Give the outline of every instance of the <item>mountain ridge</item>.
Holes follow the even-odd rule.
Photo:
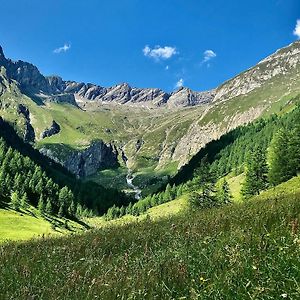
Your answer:
[[[299,45],[300,41],[297,41],[287,46],[280,49],[259,62],[254,66],[226,81],[214,89],[206,91],[193,91],[186,87],[182,87],[170,93],[168,93],[158,88],[140,88],[132,87],[127,83],[123,83],[108,87],[103,87],[98,84],[78,82],[70,80],[64,80],[59,76],[55,75],[49,76],[45,76],[41,74],[37,67],[30,63],[21,60],[13,61],[5,57],[2,47],[0,45],[0,66],[4,66],[7,70],[8,77],[16,80],[24,91],[39,97],[43,101],[66,102],[76,105],[88,101],[112,102],[123,104],[134,104],[151,105],[157,107],[168,105],[169,108],[192,106],[229,99],[246,94],[261,86],[261,83],[285,71],[285,67],[275,66],[273,74],[266,74],[266,72],[259,72],[258,69],[273,60],[281,56],[287,58],[285,63],[299,63],[299,60],[291,61],[291,52],[293,57],[300,53]],[[249,76],[249,79],[243,82],[243,88],[238,88],[241,84],[241,76],[245,79],[243,75]],[[293,50],[286,52],[287,49]],[[290,67],[295,67],[291,64]]]
[[[187,163],[206,144],[238,126],[251,122],[257,118],[279,112],[281,108],[293,101],[294,97],[300,93],[300,42],[298,41],[263,59],[259,64],[229,80],[212,91],[204,92],[195,92],[187,88],[183,87],[172,93],[168,94],[159,89],[144,89],[132,88],[126,83],[107,88],[73,81],[64,81],[61,77],[55,76],[44,77],[33,65],[27,63],[18,71],[21,63],[14,63],[0,55],[1,68],[0,81],[0,113],[19,130],[24,131],[25,121],[20,119],[16,111],[20,102],[27,107],[30,113],[30,122],[34,129],[36,138],[35,145],[64,165],[70,155],[89,148],[93,141],[102,140],[106,145],[112,144],[127,157],[126,164],[118,157],[122,170],[117,171],[126,185],[124,170],[128,168],[134,172],[140,172],[134,181],[148,182],[149,177],[154,177],[153,182],[157,182],[166,175],[174,175],[180,167]],[[50,128],[54,121],[61,127],[59,133],[42,139],[43,133]],[[101,176],[112,176],[102,172],[95,180],[102,180]],[[28,71],[33,70],[33,75]]]

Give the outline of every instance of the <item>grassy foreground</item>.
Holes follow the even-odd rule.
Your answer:
[[[0,265],[5,266],[0,269],[0,299],[231,299],[299,299],[300,287],[300,235],[298,231],[298,222],[300,215],[299,177],[245,203],[236,203],[223,208],[194,212],[189,212],[155,221],[148,218],[144,220],[116,226],[106,226],[100,229],[70,237],[56,238],[20,243],[11,243],[0,246]]]

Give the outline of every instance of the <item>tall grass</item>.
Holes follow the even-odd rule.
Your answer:
[[[269,193],[268,197],[258,197],[246,203],[229,205],[223,208],[192,212],[186,212],[181,215],[153,222],[149,219],[120,226],[113,226],[70,237],[7,244],[0,247],[0,299],[189,299],[299,299],[300,291],[300,236],[298,230],[298,224],[300,209],[300,194],[296,192],[288,195]]]

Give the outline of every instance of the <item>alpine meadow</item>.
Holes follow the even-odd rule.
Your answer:
[[[0,299],[81,299],[166,300],[300,299],[300,13],[300,4],[297,0],[275,1],[254,0],[250,3],[194,0],[138,1],[39,1],[23,2],[13,0],[1,3],[0,38]]]

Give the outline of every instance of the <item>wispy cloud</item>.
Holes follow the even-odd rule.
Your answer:
[[[164,47],[158,46],[153,47],[155,48],[150,48],[147,44],[143,49],[143,54],[147,57],[153,58],[154,60],[158,61],[161,59],[165,59],[163,60],[169,59],[173,56],[177,54],[179,54],[178,53],[175,47],[165,46]]]
[[[175,85],[175,89],[177,89],[183,87],[184,83],[184,79],[182,78],[178,80]]]
[[[67,52],[71,47],[71,46],[70,44],[66,44],[65,42],[64,46],[57,48],[53,50],[53,53],[58,54],[63,52]]]
[[[203,57],[203,61],[201,62],[205,63],[216,57],[218,55],[212,50],[206,50],[205,52],[204,50]]]
[[[296,37],[297,36],[298,39],[300,39],[300,19],[298,19],[296,23],[296,26],[293,33]]]

